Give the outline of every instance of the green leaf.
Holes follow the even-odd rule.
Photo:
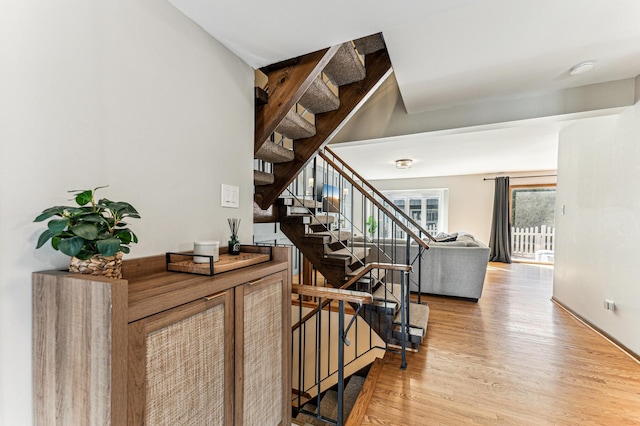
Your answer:
[[[75,200],[78,205],[83,206],[91,202],[94,198],[92,190],[83,190],[83,191],[76,195]]]
[[[97,238],[98,234],[98,229],[95,225],[87,223],[81,223],[70,228],[70,229],[75,235],[87,240],[93,240]]]
[[[116,230],[114,234],[122,243],[123,244],[130,244],[132,240],[132,236],[130,231],[128,229],[125,229],[121,230]]]
[[[55,219],[48,222],[48,228],[52,233],[56,234],[62,232],[66,228],[69,223],[69,219],[63,218],[65,219]]]
[[[140,216],[136,209],[130,204],[126,202],[108,202],[111,204],[108,204],[109,209],[117,213],[119,216],[124,217],[140,218]],[[109,200],[100,200],[101,203]]]
[[[74,257],[77,257],[78,259],[85,260],[90,259],[90,258],[97,253],[95,253],[89,250],[83,249]]]
[[[70,238],[61,240],[58,245],[59,250],[65,254],[72,257],[77,255],[81,250],[84,244],[84,239],[78,236]]]
[[[55,250],[59,250],[59,243],[62,239],[61,237],[57,236],[53,236],[52,240],[51,241],[52,246]]]
[[[39,215],[34,219],[34,222],[40,222],[50,218],[50,217],[57,216],[62,216],[64,211],[69,207],[63,206],[54,206],[56,207],[52,207],[45,210]]]
[[[111,256],[120,251],[120,246],[121,242],[117,237],[113,237],[108,239],[98,241],[97,244],[98,251],[105,257]]]
[[[66,211],[65,214],[67,216],[73,216],[81,214],[87,210],[88,208],[89,210],[92,208],[74,207],[68,207],[64,210]]]
[[[107,221],[102,215],[98,213],[92,212],[91,214],[87,214],[82,216],[82,220],[86,222],[103,223],[107,223]]]
[[[123,253],[127,254],[130,253],[130,248],[126,246],[121,246],[120,249]]]
[[[43,246],[49,239],[53,237],[54,234],[48,229],[47,229],[40,235],[38,241],[37,245],[37,249]]]

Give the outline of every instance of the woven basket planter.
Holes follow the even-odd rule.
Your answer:
[[[89,259],[85,260],[81,260],[75,257],[71,258],[69,270],[71,272],[99,276],[103,276],[109,278],[122,278],[122,274],[121,269],[123,252],[117,252],[114,256],[106,257],[99,255],[95,255]]]

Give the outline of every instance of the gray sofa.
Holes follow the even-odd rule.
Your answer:
[[[489,247],[483,243],[476,240],[471,234],[453,234],[448,238],[441,238],[454,241],[433,242],[429,243],[430,248],[423,253],[422,266],[419,270],[417,262],[413,265],[413,270],[409,275],[411,291],[427,294],[458,297],[476,301],[481,297],[490,251]],[[415,258],[418,252],[418,245],[411,245],[411,259]],[[400,254],[407,250],[399,247],[396,251],[401,259]],[[420,289],[418,289],[418,275],[421,275]]]

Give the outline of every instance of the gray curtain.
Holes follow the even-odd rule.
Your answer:
[[[492,225],[490,239],[490,261],[507,263],[511,263],[511,227],[509,207],[509,177],[499,177],[495,179],[495,187],[493,213]]]

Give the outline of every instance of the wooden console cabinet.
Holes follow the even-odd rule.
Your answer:
[[[36,425],[177,425],[290,425],[290,349],[291,311],[290,252],[288,248],[242,247],[248,251],[272,250],[272,261],[212,276],[201,276],[165,271],[164,255],[124,262],[124,280],[103,279],[55,271],[33,273],[34,320],[34,416]]]

